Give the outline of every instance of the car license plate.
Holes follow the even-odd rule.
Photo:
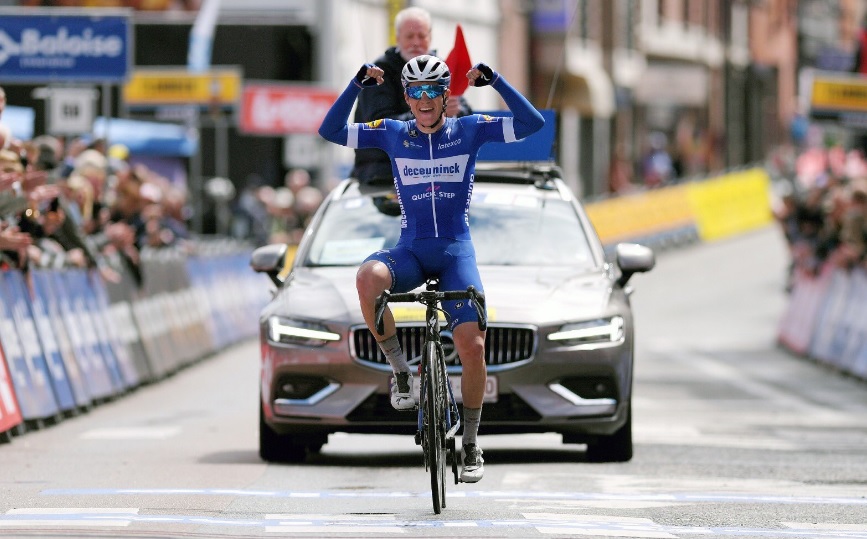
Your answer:
[[[498,396],[498,381],[496,377],[488,375],[486,381],[483,402],[497,402]],[[458,403],[462,402],[461,379],[460,375],[451,375],[449,378],[455,399]],[[420,377],[417,375],[413,375],[413,394],[417,402],[419,401],[420,387]],[[393,378],[390,378],[390,384],[394,383]]]

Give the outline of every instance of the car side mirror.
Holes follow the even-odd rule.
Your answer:
[[[255,249],[252,254],[250,264],[252,268],[255,272],[266,274],[278,288],[282,285],[279,275],[284,268],[288,246],[285,244],[270,244]]]
[[[616,245],[616,261],[621,273],[618,283],[622,288],[635,273],[650,271],[655,265],[655,256],[653,250],[646,246],[634,243],[621,243]]]

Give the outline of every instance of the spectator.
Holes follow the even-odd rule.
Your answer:
[[[107,140],[84,135],[72,140],[68,146],[56,137],[41,135],[29,141],[7,140],[2,137],[5,132],[0,133],[0,225],[0,267],[26,270],[36,267],[68,267],[97,268],[105,280],[120,281],[119,270],[126,269],[141,284],[138,268],[140,249],[146,247],[162,247],[180,245],[189,235],[183,220],[175,218],[185,212],[186,196],[184,191],[171,185],[168,180],[143,167],[131,167],[127,159],[128,149],[115,145],[107,147]],[[0,115],[5,104],[5,95],[0,87]]]
[[[265,200],[262,195],[265,191],[264,179],[259,175],[254,173],[247,176],[244,187],[235,201],[232,226],[232,236],[241,239],[249,239],[258,247],[268,242],[268,230],[269,216]]]
[[[294,243],[294,233],[297,223],[297,218],[294,211],[295,197],[291,190],[287,187],[280,187],[273,191],[273,195],[266,201],[268,213],[270,217],[269,236],[268,243]]]
[[[654,188],[662,186],[668,183],[674,172],[672,160],[667,149],[668,139],[664,133],[656,131],[651,133],[649,137],[649,148],[642,161],[642,173],[645,186],[649,188]]]
[[[626,156],[626,151],[623,143],[619,142],[616,146],[611,158],[609,170],[609,192],[613,194],[624,194],[630,192],[633,188],[632,180],[633,174],[632,166]]]
[[[430,13],[419,7],[414,6],[403,9],[395,15],[394,25],[397,44],[387,49],[383,55],[372,62],[384,71],[384,83],[368,89],[359,96],[353,122],[359,123],[388,118],[403,120],[412,120],[413,116],[404,98],[404,90],[401,80],[401,71],[406,62],[419,55],[426,54],[436,55],[436,51],[430,51],[432,26]],[[386,153],[378,149],[362,149],[355,152],[355,165],[351,175],[364,183],[379,179],[392,180],[391,164]],[[470,106],[463,97],[450,97],[446,105],[445,115],[450,117],[465,116],[472,113]]]
[[[856,35],[856,43],[854,59],[851,71],[862,75],[867,74],[867,14],[865,14],[860,27]]]
[[[867,269],[865,262],[867,258],[867,179],[861,177],[852,183],[850,193],[850,203],[842,215],[840,229],[840,245],[837,259],[841,267],[851,269],[857,266]]]

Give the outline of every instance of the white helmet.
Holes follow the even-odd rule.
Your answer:
[[[402,81],[404,88],[413,82],[431,82],[449,86],[451,78],[451,74],[447,65],[443,60],[435,56],[429,55],[420,55],[408,61],[404,66],[402,70]]]

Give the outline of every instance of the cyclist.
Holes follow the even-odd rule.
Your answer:
[[[363,317],[375,336],[375,300],[383,291],[404,292],[420,286],[427,278],[439,277],[441,290],[464,290],[471,285],[483,291],[469,229],[468,212],[472,192],[476,155],[485,142],[513,142],[538,131],[545,124],[542,115],[500,75],[485,64],[477,64],[465,74],[473,87],[492,85],[508,106],[514,117],[496,117],[475,114],[458,118],[444,116],[451,74],[444,60],[430,55],[420,55],[407,62],[402,71],[404,97],[416,119],[405,121],[381,119],[366,123],[347,123],[355,99],[363,88],[383,83],[383,70],[372,64],[364,64],[328,112],[319,130],[320,135],[332,142],[352,148],[380,148],[390,156],[394,183],[401,210],[401,234],[396,246],[373,253],[362,264],[357,274],[356,283]],[[482,451],[477,442],[486,375],[484,356],[486,334],[478,328],[476,310],[467,302],[446,300],[443,304],[463,368],[462,380],[463,424],[462,447],[465,459],[460,479],[465,482],[478,482],[484,474]],[[415,407],[410,368],[397,337],[394,318],[388,309],[384,314],[385,332],[379,344],[393,369],[395,382],[391,389],[391,404],[397,410],[409,410]]]

